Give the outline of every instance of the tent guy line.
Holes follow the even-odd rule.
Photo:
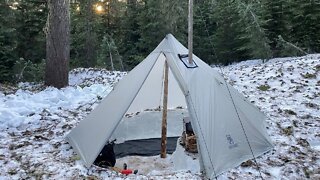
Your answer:
[[[243,126],[243,124],[239,115],[239,113],[234,102],[234,100],[230,91],[229,87],[225,78],[224,77],[225,74],[221,66],[220,61],[215,52],[215,48],[213,44],[212,40],[209,35],[209,32],[207,26],[207,22],[205,21],[204,20],[202,9],[200,9],[200,16],[203,21],[206,33],[209,40],[210,45],[213,51],[214,51],[214,55],[218,61],[218,66],[223,78],[225,83],[227,84],[227,88],[231,99],[235,110],[237,114],[239,120],[241,124],[241,127],[245,135],[247,143],[248,143],[250,150],[252,154],[253,159],[256,165],[260,176],[262,180],[264,179],[262,175],[260,167],[252,150],[252,148],[248,139],[247,135]]]
[[[229,86],[227,83],[226,79],[224,77],[224,73],[221,67],[221,65],[218,65],[224,80],[226,84],[227,89],[231,99],[232,103],[237,115],[239,121],[241,125],[242,130],[244,134],[249,147],[254,161],[256,165],[261,179],[264,180],[264,179],[261,172],[259,164],[257,162],[256,158],[254,154],[250,143],[242,121],[239,115],[239,113],[234,101],[234,100],[230,91]]]

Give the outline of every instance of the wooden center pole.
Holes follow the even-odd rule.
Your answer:
[[[162,126],[161,143],[161,158],[166,158],[166,154],[167,136],[167,111],[168,93],[168,66],[167,61],[165,61],[164,84],[164,88],[163,103],[163,107],[162,122]]]
[[[188,48],[189,52],[188,54],[189,60],[189,64],[192,64],[192,60],[193,44],[193,0],[189,0],[189,7],[188,24]]]

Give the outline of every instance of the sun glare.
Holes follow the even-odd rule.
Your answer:
[[[96,8],[95,8],[98,13],[103,13],[104,9],[102,5],[96,5]]]
[[[20,4],[18,2],[14,2],[14,4],[13,2],[11,6],[9,6],[9,7],[14,10],[16,10],[18,5]]]

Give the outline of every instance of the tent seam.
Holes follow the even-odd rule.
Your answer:
[[[187,97],[188,96],[193,109],[195,113],[197,123],[200,129],[200,133],[204,142],[206,150],[208,154],[211,165],[212,166],[215,179],[217,179],[217,178],[214,166],[212,160],[212,159],[209,152],[207,143],[206,142],[204,136],[202,132],[202,129],[199,122],[197,112],[196,113],[195,108],[192,100],[190,95],[188,93]]]
[[[150,73],[154,67],[156,63],[157,62],[159,57],[161,54],[160,52],[159,54],[156,59],[156,60],[153,64],[146,76],[144,80],[143,81],[143,82],[137,92],[134,97],[130,103],[128,107],[124,113],[123,112],[122,117],[127,113],[128,109],[129,109],[136,98],[138,93],[139,93],[144,84]],[[117,124],[112,131],[111,134],[112,135],[120,123],[121,121],[121,119],[120,119]],[[111,136],[108,138],[109,139]]]

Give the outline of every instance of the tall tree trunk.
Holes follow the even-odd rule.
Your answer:
[[[86,29],[85,36],[86,34],[85,45],[85,67],[93,67],[95,64],[96,66],[95,47],[95,34],[93,31],[94,12],[93,11],[93,0],[85,0],[85,17]]]
[[[113,62],[112,55],[111,51],[109,51],[110,60],[111,64],[111,68],[113,72],[114,70],[114,66]]]
[[[113,61],[111,47],[111,43],[110,45],[109,40],[112,41],[111,35],[109,39],[107,39],[107,42],[109,50],[109,54],[111,66],[112,71],[114,71],[114,66]]]
[[[46,30],[46,55],[45,78],[45,84],[49,86],[53,86],[59,88],[64,87],[68,85],[68,76],[70,53],[70,20],[69,7],[70,5],[69,0],[48,0],[48,7],[49,11]]]

